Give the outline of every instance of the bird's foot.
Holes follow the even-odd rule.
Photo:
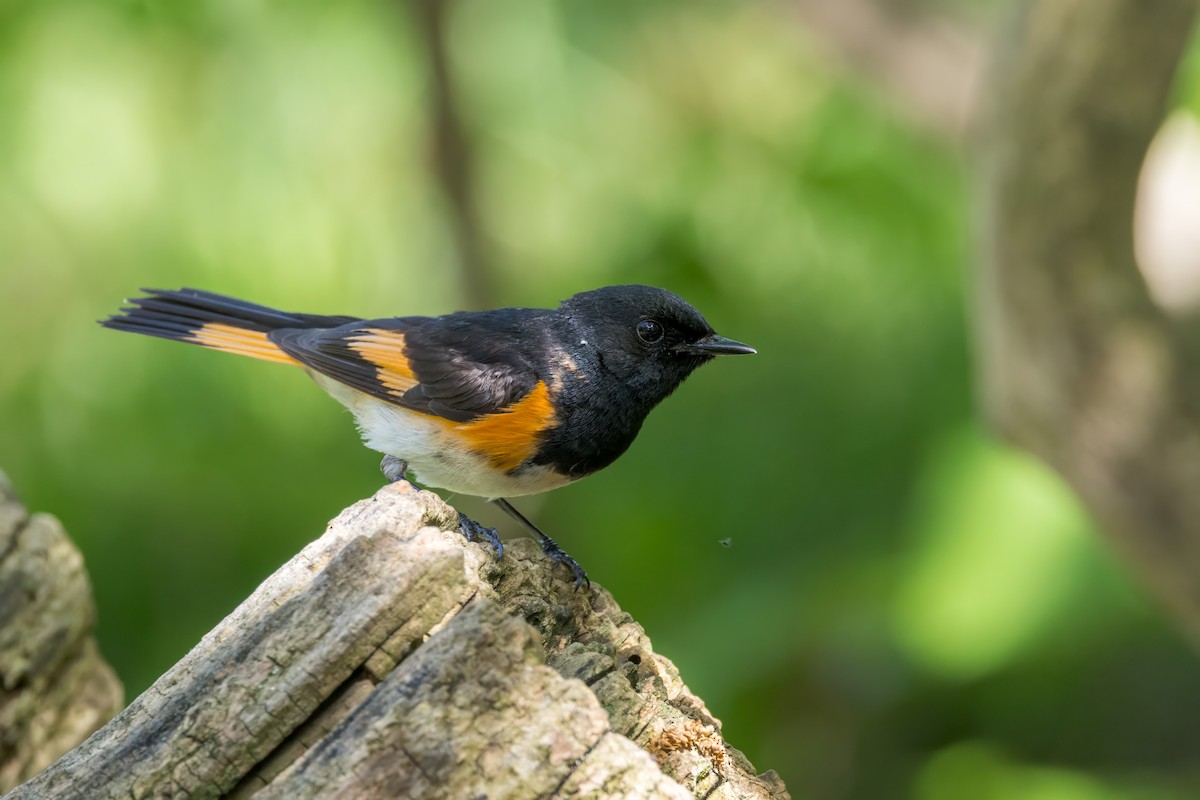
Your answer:
[[[539,532],[540,543],[543,551],[556,566],[561,564],[566,566],[572,573],[575,579],[575,588],[577,592],[582,587],[590,588],[590,581],[585,570],[551,538]]]
[[[460,523],[460,531],[470,543],[480,539],[489,544],[495,552],[495,558],[502,558],[504,549],[496,529],[487,527],[475,521],[460,513],[459,517]]]
[[[499,506],[508,514],[537,537],[543,551],[552,561],[554,565],[563,564],[570,569],[575,579],[575,585],[576,591],[585,584],[590,589],[590,581],[582,567],[572,558],[552,539],[544,533],[506,500],[502,498],[492,498],[491,502]]]
[[[406,461],[392,455],[385,455],[380,464],[380,468],[383,474],[389,483],[394,483],[405,479],[405,475],[407,471],[408,465]]]

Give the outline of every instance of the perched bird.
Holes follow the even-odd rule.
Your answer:
[[[577,586],[587,580],[584,569],[503,498],[542,492],[563,486],[609,465],[631,445],[648,413],[698,367],[716,356],[755,353],[752,347],[717,335],[701,314],[673,293],[657,288],[627,284],[578,293],[553,309],[516,308],[377,319],[290,313],[198,289],[148,290],[101,324],[110,328],[175,340],[277,363],[301,366],[322,388],[351,411],[367,446],[385,454],[380,467],[389,481],[402,480],[408,471],[423,485],[491,499],[536,535],[546,555],[572,569]],[[482,536],[502,556],[503,549],[496,532],[462,516],[462,530],[470,541]]]

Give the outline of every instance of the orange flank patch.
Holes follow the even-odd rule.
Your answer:
[[[404,353],[405,341],[403,333],[381,329],[370,329],[347,340],[347,346],[377,369],[377,380],[394,395],[400,396],[418,383]]]
[[[546,383],[539,381],[533,390],[523,398],[497,413],[466,423],[455,425],[454,429],[462,433],[473,449],[487,456],[497,468],[509,472],[517,468],[537,450],[541,433],[555,424],[555,413]]]
[[[267,333],[249,330],[221,323],[208,323],[188,337],[190,341],[212,349],[246,356],[275,363],[296,365],[300,363],[281,350],[267,338]]]

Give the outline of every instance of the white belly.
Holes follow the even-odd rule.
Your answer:
[[[309,371],[314,380],[353,414],[365,444],[372,449],[406,461],[413,476],[424,485],[467,495],[487,497],[513,497],[543,492],[571,483],[570,479],[543,466],[525,467],[511,475],[497,468],[486,458],[463,447],[454,435],[453,427],[444,420],[387,403],[321,374]]]

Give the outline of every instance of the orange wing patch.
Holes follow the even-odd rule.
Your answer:
[[[300,363],[285,353],[269,340],[265,332],[254,331],[220,323],[207,323],[193,333],[187,340],[215,350],[242,355],[274,363],[297,365]]]
[[[454,425],[453,429],[461,433],[475,450],[487,456],[498,469],[508,472],[516,469],[537,450],[541,433],[555,425],[556,415],[550,399],[548,386],[540,380],[533,390],[523,398],[500,411],[463,424]]]
[[[405,339],[403,333],[382,329],[370,329],[347,340],[347,346],[376,368],[378,382],[395,396],[401,396],[418,383],[404,353]]]

